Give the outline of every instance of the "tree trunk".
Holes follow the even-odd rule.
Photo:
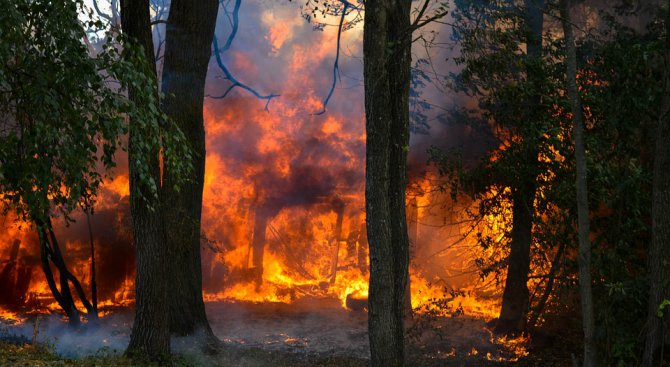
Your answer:
[[[652,214],[652,239],[648,255],[649,278],[650,284],[646,339],[642,365],[648,367],[660,365],[659,351],[664,343],[664,328],[667,327],[668,310],[664,310],[663,317],[657,317],[658,309],[663,300],[670,299],[670,286],[668,282],[670,278],[670,156],[670,71],[668,67],[670,63],[670,14],[669,7],[665,23],[666,30],[665,59],[666,68],[664,86],[665,91],[663,103],[661,108],[656,136],[656,145],[654,159],[654,168]]]
[[[369,333],[372,366],[404,366],[403,303],[408,271],[409,245],[405,209],[406,159],[409,146],[409,78],[411,58],[410,2],[398,0],[368,0],[365,5],[364,54],[366,127],[366,211],[367,233],[370,248]]]
[[[566,246],[565,242],[561,242],[554,258],[549,272],[547,276],[547,283],[542,295],[537,304],[533,309],[533,314],[529,317],[529,321],[527,325],[527,329],[531,329],[535,327],[539,318],[544,310],[550,295],[551,295],[557,274],[559,264],[565,250]]]
[[[330,284],[335,284],[339,263],[340,243],[342,239],[342,228],[344,216],[344,203],[339,201],[334,204],[334,210],[337,215],[336,224],[333,236],[334,255],[333,260],[331,267]]]
[[[404,316],[407,322],[413,317],[413,307],[411,297],[411,277],[409,274],[409,270],[417,248],[418,234],[418,206],[416,196],[410,200],[408,208],[409,212],[408,219],[407,217],[409,250],[408,259],[408,275],[403,298]]]
[[[48,285],[55,299],[59,305],[64,311],[68,319],[69,324],[73,326],[79,325],[80,321],[79,311],[76,310],[67,279],[64,275],[59,276],[60,282],[60,291],[57,285],[51,267],[50,262],[53,258],[53,253],[50,246],[47,233],[44,225],[36,224],[40,246],[41,264]],[[60,272],[60,267],[56,267]]]
[[[91,288],[91,296],[92,308],[94,312],[96,319],[98,315],[97,288],[96,272],[95,259],[95,246],[91,223],[90,218],[90,214],[87,212],[85,212],[87,219],[87,225],[89,233],[91,261],[90,264]]]
[[[523,332],[526,327],[529,304],[529,294],[527,283],[529,270],[536,185],[538,155],[535,140],[524,141],[526,151],[522,167],[523,171],[528,171],[515,188],[512,188],[513,224],[508,262],[508,268],[501,310],[495,331],[502,334],[517,334]],[[525,10],[524,19],[527,30],[527,52],[526,56],[530,61],[526,71],[528,80],[537,88],[542,81],[537,79],[536,72],[531,65],[533,59],[542,58],[542,40],[544,0],[525,0]],[[535,120],[541,97],[537,93],[526,102],[528,115],[524,117],[531,121]]]
[[[256,290],[259,291],[262,284],[264,270],[263,265],[267,226],[270,215],[269,210],[261,204],[255,211],[253,232],[252,239],[252,264],[256,286]]]
[[[161,107],[164,113],[178,125],[193,149],[191,162],[194,170],[192,180],[182,184],[179,191],[174,190],[175,177],[168,170],[163,174],[162,201],[170,209],[164,211],[164,221],[167,231],[167,245],[171,262],[168,275],[170,315],[169,319],[170,331],[178,335],[189,335],[201,330],[206,337],[214,337],[206,317],[202,293],[202,278],[200,244],[201,230],[202,194],[204,182],[205,156],[205,134],[203,116],[204,89],[218,7],[217,0],[203,0],[196,4],[183,0],[174,0],[171,4],[166,29],[166,36],[162,82],[162,92],[166,95]]]
[[[579,255],[578,259],[579,273],[579,284],[582,314],[584,338],[584,354],[583,367],[595,367],[597,363],[597,350],[594,342],[595,324],[593,304],[593,297],[591,275],[591,247],[589,237],[589,212],[586,155],[584,137],[584,129],[581,100],[579,95],[577,83],[577,58],[569,7],[570,0],[561,0],[561,14],[566,46],[566,90],[571,103],[575,144],[577,205],[578,211],[578,225]]]
[[[532,239],[533,205],[535,194],[533,189],[526,189],[524,194],[519,190],[513,194],[513,218],[510,248],[511,248],[508,263],[507,273],[500,315],[495,329],[496,333],[515,335],[525,330],[529,305],[529,291],[527,285],[530,262],[530,252]]]
[[[159,152],[154,150],[149,157],[138,157],[133,142],[139,132],[131,119],[129,135],[130,202],[136,254],[136,295],[135,316],[129,344],[126,353],[132,356],[147,356],[152,359],[162,359],[170,353],[170,339],[168,326],[167,269],[167,254],[165,244],[165,234],[163,224],[159,215],[160,205],[159,198],[152,199],[152,195],[140,185],[139,175],[133,163],[135,159],[149,159],[150,172],[155,182],[160,182]],[[143,49],[147,67],[155,73],[155,66],[148,0],[123,0],[121,3],[122,27],[126,35],[137,42]],[[129,91],[129,97],[141,103],[132,88]],[[149,205],[153,206],[154,210],[149,209]]]

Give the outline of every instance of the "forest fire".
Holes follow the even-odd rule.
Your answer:
[[[206,302],[226,301],[290,303],[302,298],[336,298],[344,309],[367,309],[369,253],[365,227],[363,187],[361,125],[354,119],[334,114],[317,124],[312,116],[303,117],[288,102],[274,101],[272,113],[251,108],[248,100],[240,99],[222,109],[215,103],[206,104],[205,115],[209,152],[207,158],[203,207],[202,255],[203,259],[203,296]],[[485,256],[477,246],[474,232],[467,221],[454,217],[445,218],[443,210],[435,210],[442,205],[461,207],[455,213],[467,211],[466,205],[453,203],[444,192],[435,190],[437,175],[427,172],[424,177],[413,178],[408,193],[408,222],[412,252],[410,271],[411,304],[416,312],[437,312],[445,316],[464,315],[493,319],[499,312],[500,283],[480,281],[474,263],[477,256]],[[122,166],[106,182],[97,200],[95,212],[89,219],[81,213],[75,214],[76,223],[56,222],[56,234],[63,238],[65,257],[71,270],[87,290],[91,290],[90,247],[93,240],[97,261],[98,307],[101,316],[134,304],[134,271],[129,213],[127,207],[129,190],[126,168]],[[14,311],[26,314],[60,312],[47,284],[39,262],[39,248],[30,224],[18,222],[7,216],[0,254],[2,263],[13,282],[2,282],[26,297],[10,297],[1,304],[7,318],[18,319]],[[503,230],[505,212],[487,218],[483,229],[498,237]],[[237,114],[253,112],[246,123],[235,123]],[[243,147],[235,142],[248,141]]]
[[[204,227],[203,248],[204,297],[206,301],[291,302],[302,297],[337,298],[345,309],[349,299],[366,299],[368,282],[368,251],[364,236],[362,198],[346,193],[338,195],[336,199],[315,197],[316,204],[295,205],[281,209],[272,216],[257,218],[264,213],[253,200],[259,201],[254,190],[248,190],[249,196],[238,199],[239,206],[216,215],[212,225]],[[28,223],[16,223],[8,216],[5,220],[6,236],[1,250],[3,286],[15,293],[7,292],[2,302],[3,318],[18,320],[17,311],[29,314],[38,313],[59,312],[59,305],[54,301],[39,264],[36,241]],[[86,217],[82,215],[78,219],[84,223],[69,226],[59,225],[56,232],[69,239],[65,244],[67,261],[74,274],[88,290],[91,284],[89,243],[87,233],[75,233],[86,228]],[[116,309],[132,306],[134,295],[134,273],[131,259],[124,259],[125,270],[114,275],[112,287],[98,278],[100,290],[98,306],[103,315]],[[432,279],[421,274],[421,263],[412,263],[411,278],[412,305],[419,311],[435,300],[445,297],[445,282],[431,284]],[[452,304],[467,314],[489,318],[495,317],[498,311],[495,302],[489,304],[477,300],[473,288],[453,297]],[[102,216],[107,209],[121,212],[125,210],[107,206],[128,194],[118,182],[127,182],[127,177],[119,175],[109,181],[104,192],[117,199],[100,198]],[[429,198],[423,196],[412,198],[410,220],[416,221],[413,225],[415,246],[419,250],[422,245],[417,223],[424,215],[424,208],[430,207]],[[206,210],[211,212],[232,207],[205,196]],[[219,189],[227,188],[229,192],[216,191],[218,198],[234,196],[240,188],[223,184]],[[214,169],[208,169],[207,182],[232,182],[231,178],[209,176]],[[98,253],[96,261],[104,271],[107,259]],[[128,218],[119,215],[115,226],[127,225]],[[95,233],[100,224],[94,214],[91,219]],[[103,246],[105,238],[94,238],[95,247]],[[264,231],[264,243],[258,244],[258,231]],[[470,239],[463,239],[463,246],[473,246]],[[473,261],[472,256],[461,260],[463,264]],[[212,157],[209,162],[220,162],[219,157]],[[217,228],[227,228],[226,232],[216,232]],[[347,197],[348,209],[343,202],[343,197]],[[262,220],[264,228],[257,223]]]
[[[208,0],[191,4],[182,0],[0,0],[10,11],[0,14],[0,225],[0,361],[19,362],[15,357],[59,359],[115,365],[171,362],[173,355],[195,366],[377,366],[514,365],[656,365],[662,353],[670,290],[666,278],[670,261],[670,195],[670,86],[670,12],[660,1],[446,1],[326,0],[320,1]]]

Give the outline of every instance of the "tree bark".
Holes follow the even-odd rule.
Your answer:
[[[156,183],[160,182],[159,152],[154,150],[149,157],[139,157],[132,142],[138,132],[133,121],[131,119],[129,132],[130,202],[136,254],[136,295],[135,316],[129,344],[126,353],[132,356],[147,356],[152,359],[162,359],[170,353],[170,338],[168,326],[167,269],[167,249],[165,245],[165,231],[159,214],[160,206],[160,198],[155,198],[140,185],[139,175],[133,163],[135,159],[149,159],[150,174]],[[142,47],[148,68],[155,74],[155,67],[149,9],[149,0],[121,0],[122,28],[124,33]],[[129,97],[139,102],[134,91],[131,87]],[[153,210],[148,206],[153,206]]]
[[[562,0],[560,5],[566,50],[566,90],[571,103],[575,144],[577,205],[578,213],[578,227],[579,255],[578,259],[579,275],[579,283],[584,339],[584,354],[583,367],[595,367],[597,363],[597,352],[594,340],[595,326],[591,272],[591,246],[589,236],[590,231],[586,155],[584,136],[584,127],[581,101],[578,90],[577,81],[577,63],[576,48],[572,28],[569,6],[570,0]]]
[[[664,330],[667,326],[668,310],[664,310],[663,317],[657,317],[658,309],[663,300],[670,299],[670,285],[668,281],[670,277],[670,155],[670,72],[668,68],[670,63],[670,9],[669,7],[665,22],[666,32],[665,55],[664,54],[665,70],[664,87],[665,93],[663,103],[661,107],[656,135],[656,145],[654,157],[654,166],[652,214],[652,239],[648,255],[649,279],[650,283],[646,338],[642,365],[648,367],[660,365],[659,360],[659,352],[664,342]]]
[[[514,335],[525,331],[529,306],[529,292],[527,287],[532,239],[532,233],[538,159],[538,154],[535,140],[524,141],[526,151],[522,167],[525,177],[521,177],[517,187],[512,187],[513,224],[508,262],[508,268],[500,315],[495,329],[497,333]],[[526,70],[527,78],[537,88],[542,81],[537,79],[536,72],[531,65],[533,59],[538,59],[542,57],[542,39],[544,0],[525,0],[524,20],[527,30],[527,50],[526,57],[529,62]],[[527,114],[524,118],[535,120],[540,101],[540,94],[534,94],[526,103]]]
[[[403,302],[408,273],[409,244],[405,209],[406,159],[409,146],[409,90],[411,55],[410,1],[398,0],[368,0],[365,5],[364,50],[365,103],[366,117],[366,213],[367,233],[370,249],[370,277],[368,319],[372,366],[404,366]]]
[[[219,3],[215,0],[204,0],[195,5],[185,0],[174,0],[171,4],[166,29],[166,38],[162,79],[162,91],[165,96],[161,109],[178,125],[193,149],[191,162],[194,170],[192,180],[182,184],[179,191],[174,190],[175,177],[168,170],[164,173],[162,189],[162,201],[171,208],[164,211],[164,221],[167,229],[167,245],[171,262],[168,275],[170,315],[169,319],[170,331],[178,335],[189,335],[201,330],[208,337],[214,338],[206,316],[202,293],[202,278],[200,246],[202,199],[205,163],[205,134],[203,116],[204,89]]]
[[[533,210],[533,203],[535,196],[534,187],[523,190],[519,190],[513,194],[513,217],[509,258],[505,285],[500,315],[495,329],[496,333],[515,335],[525,331],[529,306],[529,291],[527,285],[530,262],[530,253],[532,238]]]

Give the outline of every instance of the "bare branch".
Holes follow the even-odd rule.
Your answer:
[[[341,35],[345,18],[346,17],[348,8],[352,5],[346,1],[343,1],[344,6],[343,7],[338,28],[337,38],[336,55],[333,67],[333,81],[329,92],[323,102],[323,109],[319,112],[315,113],[315,115],[321,115],[325,113],[328,103],[334,92],[337,82],[337,76],[339,69],[339,59],[341,44]]]
[[[448,10],[444,10],[444,11],[437,13],[434,15],[422,21],[421,21],[417,18],[414,25],[413,24],[412,28],[413,31],[421,28],[430,23],[439,21],[440,19],[444,17],[448,14]],[[451,24],[444,22],[439,22],[440,24],[451,25]]]
[[[108,21],[113,24],[113,18],[109,15],[105,13],[102,12],[98,5],[98,4],[97,0],[93,0],[93,6],[99,16],[104,19]]]
[[[207,97],[215,99],[224,99],[234,88],[238,87],[247,91],[259,99],[266,101],[264,109],[269,112],[269,104],[273,98],[280,96],[279,94],[270,94],[262,95],[254,89],[238,80],[234,77],[221,58],[221,54],[229,50],[238,31],[239,25],[239,12],[241,4],[241,0],[235,0],[234,7],[232,13],[232,18],[231,23],[232,29],[223,47],[219,48],[216,34],[213,39],[213,52],[218,65],[225,77],[227,79],[232,83],[224,92],[224,93],[218,96],[207,95]],[[231,18],[225,5],[222,1],[220,4],[229,19]]]
[[[266,100],[265,109],[267,111],[269,111],[268,106],[272,99],[281,95],[277,94],[272,94],[262,95],[252,88],[242,83],[235,78],[228,69],[223,62],[221,55],[221,51],[218,47],[218,41],[216,37],[214,37],[213,42],[214,54],[218,65],[221,70],[224,74],[226,78],[232,83],[224,93],[220,96],[216,96],[208,95],[209,98],[218,99],[222,99],[226,97],[230,91],[231,91],[236,87],[238,87],[248,91],[257,98],[262,100]]]
[[[232,29],[224,45],[220,50],[220,52],[226,52],[230,48],[235,37],[238,31],[239,25],[239,12],[241,5],[241,0],[235,0],[234,9],[233,7],[231,25]],[[222,7],[228,16],[227,8],[224,6]]]
[[[423,5],[419,12],[418,13],[416,18],[412,25],[412,27],[416,27],[416,26],[420,20],[423,16],[428,7],[430,0],[425,0]]]

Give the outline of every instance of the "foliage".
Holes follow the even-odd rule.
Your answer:
[[[457,60],[463,68],[460,73],[452,75],[451,88],[479,101],[477,108],[454,111],[449,117],[452,123],[463,123],[494,138],[487,155],[474,166],[463,163],[460,155],[435,148],[431,154],[443,173],[449,177],[452,190],[467,194],[477,200],[479,206],[470,213],[479,233],[479,242],[486,255],[492,247],[494,256],[480,259],[479,263],[483,275],[498,274],[505,263],[511,222],[506,223],[503,231],[480,227],[482,220],[490,216],[511,216],[502,209],[511,200],[506,192],[523,182],[523,177],[537,177],[537,194],[534,209],[532,276],[544,276],[558,246],[568,246],[564,257],[560,262],[552,297],[561,299],[552,306],[566,313],[565,305],[571,305],[572,312],[579,310],[579,303],[575,302],[577,281],[575,180],[571,124],[563,83],[563,46],[561,37],[545,35],[543,57],[538,60],[523,58],[524,29],[520,9],[506,1],[483,2],[462,0],[457,3],[455,39],[460,41],[461,53]],[[617,23],[614,18],[603,12],[599,29],[581,35],[578,53],[579,85],[584,110],[590,208],[597,338],[604,363],[610,365],[634,365],[641,350],[640,336],[647,309],[646,251],[650,241],[651,169],[653,154],[653,131],[662,95],[661,22],[652,23],[652,28],[640,34]],[[541,95],[541,111],[529,115],[523,102],[537,92]],[[524,155],[529,146],[538,151],[538,163],[529,164]],[[541,77],[536,81],[527,79],[523,70],[532,70]]]
[[[534,252],[546,253],[548,249],[555,248],[558,235],[555,228],[550,231],[543,231],[543,222],[554,219],[546,214],[555,208],[555,191],[562,190],[559,179],[567,167],[564,157],[570,154],[567,142],[569,120],[565,118],[566,101],[560,92],[560,64],[550,56],[558,52],[555,44],[545,41],[544,55],[540,58],[528,57],[522,48],[528,37],[521,7],[513,6],[507,1],[482,2],[476,1],[462,1],[457,3],[453,16],[456,22],[453,38],[459,40],[460,54],[454,61],[463,68],[459,73],[452,73],[449,84],[451,89],[478,101],[477,108],[458,108],[445,117],[450,122],[469,126],[488,141],[488,153],[475,164],[465,165],[459,162],[461,155],[433,148],[431,155],[443,174],[449,176],[453,198],[465,193],[479,204],[476,209],[469,211],[483,255],[478,261],[483,277],[492,274],[500,276],[505,267],[511,233],[511,201],[516,190],[534,190],[538,193],[535,204]],[[549,257],[542,256],[533,258],[537,270],[548,269]],[[529,109],[528,101],[540,94],[539,109]]]
[[[0,132],[0,191],[6,204],[23,220],[46,224],[51,215],[62,215],[70,221],[69,213],[77,208],[90,209],[104,177],[104,171],[115,166],[115,153],[125,146],[128,116],[140,124],[133,142],[139,152],[146,153],[163,148],[165,164],[175,167],[179,173],[189,168],[178,158],[190,154],[182,134],[158,112],[153,76],[138,65],[143,62],[139,56],[130,58],[130,63],[121,57],[118,43],[120,36],[107,29],[86,8],[83,1],[0,0],[2,30],[0,34],[0,112],[2,128]],[[145,192],[155,196],[158,184],[151,179],[146,162],[140,159],[129,163],[138,168]],[[88,43],[84,29],[106,35],[106,41],[93,57],[93,46]],[[143,97],[142,103],[135,104],[125,96],[129,85],[137,89]],[[127,48],[127,52],[142,55],[133,48]],[[85,13],[88,19],[83,21],[79,17]]]
[[[582,78],[583,98],[586,106],[587,146],[589,153],[591,209],[594,254],[593,258],[594,278],[599,280],[595,285],[596,317],[605,360],[620,365],[634,364],[642,343],[638,337],[643,328],[647,310],[646,253],[650,242],[651,174],[654,139],[651,138],[662,96],[662,87],[659,82],[664,68],[659,62],[662,46],[657,32],[652,30],[645,34],[638,34],[610,20],[606,29],[607,41],[588,40],[584,42],[581,52],[584,56]]]

